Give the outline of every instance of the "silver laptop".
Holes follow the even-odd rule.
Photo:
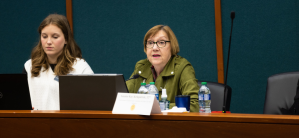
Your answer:
[[[96,74],[92,75],[67,75],[59,76],[60,106],[60,110],[101,110],[112,111],[115,101],[118,92],[128,92],[123,75],[121,74]]]

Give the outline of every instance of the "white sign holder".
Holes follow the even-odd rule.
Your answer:
[[[144,115],[157,114],[162,113],[158,103],[158,101],[155,96],[156,95],[144,94],[125,93],[118,93],[112,112],[114,114],[133,114]]]

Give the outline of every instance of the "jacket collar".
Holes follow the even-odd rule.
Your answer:
[[[139,68],[138,71],[139,75],[144,78],[147,78],[152,74],[151,71],[150,67],[152,66],[150,62],[147,60],[144,64],[144,65]]]
[[[174,65],[175,67],[175,58],[173,55],[165,66],[163,70],[160,75],[163,77],[165,76],[165,77],[169,76],[173,76],[175,73],[174,67],[175,69]]]
[[[175,74],[174,65],[175,67],[175,58],[173,55],[165,66],[163,70],[160,75],[163,77],[172,76]],[[147,60],[147,62],[145,62],[143,66],[141,66],[138,70],[139,75],[144,78],[146,78],[150,77],[151,74],[152,76],[151,68],[152,64]]]

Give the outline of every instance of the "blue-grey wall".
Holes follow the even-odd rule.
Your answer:
[[[263,113],[263,109],[267,83],[267,78],[274,74],[285,72],[298,71],[299,67],[298,60],[299,62],[299,42],[298,44],[299,36],[299,11],[298,13],[299,5],[298,0],[273,0],[269,1],[263,0],[243,0],[239,1],[231,0],[222,0],[221,6],[222,8],[222,19],[224,52],[225,60],[226,61],[229,39],[229,34],[231,26],[230,14],[231,10],[236,12],[236,16],[234,20],[234,24],[232,38],[231,51],[229,67],[228,80],[227,84],[231,86],[233,90],[231,105],[231,111],[239,113]]]
[[[214,1],[200,0],[154,0],[150,1],[130,0],[105,1],[93,0],[85,1],[73,0],[73,18],[75,38],[82,50],[83,56],[93,69],[95,73],[122,73],[127,79],[131,74],[137,61],[146,58],[142,44],[145,33],[152,27],[159,24],[170,25],[177,37],[182,51],[178,54],[189,60],[194,67],[197,79],[217,82],[217,66],[215,36]],[[235,113],[263,113],[263,108],[268,77],[277,73],[293,71],[298,71],[299,65],[295,63],[299,60],[298,50],[299,24],[299,3],[295,0],[250,1],[246,0],[235,1],[231,0],[223,0],[221,4],[222,14],[224,57],[226,62],[231,21],[230,12],[235,10],[236,16],[234,23],[228,79],[228,84],[233,88],[231,107],[231,111]],[[30,58],[30,52],[38,41],[37,29],[40,23],[48,14],[56,13],[65,15],[65,1],[38,1],[28,0],[26,1],[3,1],[0,5],[0,24],[1,28],[0,35],[1,44],[0,57],[0,73],[20,73],[26,60]]]
[[[77,0],[73,0],[73,13],[74,31],[75,39],[82,49],[84,57],[96,73],[119,73],[124,74],[125,78],[129,78],[134,69],[136,62],[146,58],[143,48],[143,40],[144,36],[149,29],[154,26],[160,24],[168,25],[172,28],[178,39],[181,52],[178,54],[189,60],[196,70],[197,77],[203,80],[217,81],[217,68],[215,38],[214,1],[182,0],[179,1],[175,0],[160,0],[142,1],[138,0],[122,1],[99,1],[95,0],[87,2]]]
[[[37,43],[39,39],[38,28],[42,20],[50,14],[55,13],[66,15],[66,6],[65,1],[44,1],[28,0],[24,1],[20,0],[5,0],[0,2],[0,29],[1,27],[0,36],[1,43],[0,46],[0,73],[21,73],[24,67],[24,63],[30,58],[31,50]]]

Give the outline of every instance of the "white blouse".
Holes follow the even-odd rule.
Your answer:
[[[46,71],[42,71],[44,70],[43,66],[38,77],[31,77],[31,73],[32,65],[31,59],[24,64],[26,72],[27,70],[28,83],[29,87],[32,106],[33,108],[34,106],[34,110],[60,110],[59,95],[59,82],[55,79],[54,79],[56,76],[50,67]],[[71,74],[94,74],[94,73],[91,68],[85,60],[77,58],[74,64],[73,65],[74,70],[69,73]]]

